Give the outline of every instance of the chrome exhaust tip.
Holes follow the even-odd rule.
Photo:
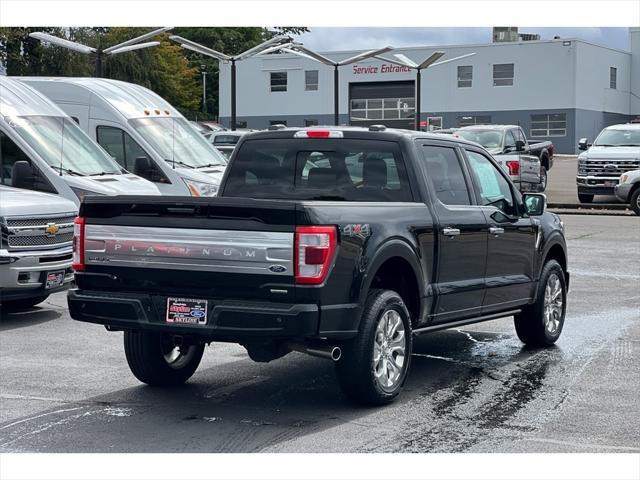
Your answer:
[[[340,360],[342,353],[340,347],[334,346],[311,346],[303,344],[293,343],[288,343],[287,347],[291,350],[317,357],[327,359],[336,362]]]

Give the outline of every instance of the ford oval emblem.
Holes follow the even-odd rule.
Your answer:
[[[286,272],[287,268],[285,266],[279,265],[272,265],[268,267],[269,270],[274,273],[282,273]]]

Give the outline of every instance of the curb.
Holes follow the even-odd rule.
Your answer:
[[[588,210],[614,210],[619,211],[630,210],[629,205],[621,203],[619,204],[593,204],[571,203],[558,203],[550,202],[547,204],[548,208],[563,209]]]
[[[549,212],[550,211],[557,214],[565,215],[604,216],[616,216],[625,217],[623,216],[631,217],[636,216],[632,211],[628,210],[600,210],[576,209],[554,208],[549,208]]]

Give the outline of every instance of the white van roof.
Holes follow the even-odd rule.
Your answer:
[[[6,76],[0,76],[0,116],[28,116],[32,115],[45,116],[68,117],[61,109],[45,96],[41,93],[27,85]]]
[[[110,105],[126,118],[163,117],[169,116],[181,117],[180,113],[169,103],[151,90],[136,84],[111,79],[76,77],[15,77],[28,84],[38,84],[39,90],[45,83],[63,85],[67,87],[76,87],[74,93],[75,97],[81,97],[84,90],[84,99],[88,103],[92,93]],[[56,88],[49,92],[47,88],[47,95],[56,101],[69,101],[69,98],[58,98],[63,94],[62,89]]]

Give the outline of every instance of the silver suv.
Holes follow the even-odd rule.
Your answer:
[[[59,196],[8,187],[0,185],[0,302],[3,308],[27,308],[43,301],[52,293],[66,288],[73,278],[72,257],[73,222],[77,214],[77,208],[74,203]]]

